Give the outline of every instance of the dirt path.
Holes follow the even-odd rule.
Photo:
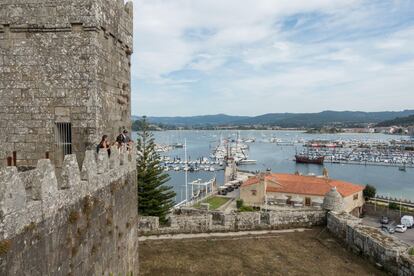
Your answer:
[[[188,239],[211,238],[232,237],[253,236],[257,236],[273,234],[293,233],[296,232],[303,232],[310,229],[299,228],[297,229],[280,230],[258,231],[250,231],[236,232],[214,233],[210,233],[188,234],[162,235],[158,236],[142,236],[137,239],[141,242],[143,241],[160,240],[179,240]]]

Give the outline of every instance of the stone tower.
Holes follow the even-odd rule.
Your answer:
[[[341,212],[344,210],[343,201],[343,199],[340,193],[338,192],[336,187],[334,187],[325,195],[323,203],[323,208],[328,211]]]
[[[60,166],[65,154],[76,153],[81,164],[86,149],[93,149],[104,133],[113,141],[122,128],[130,129],[130,94],[130,59],[133,47],[133,14],[131,1],[125,5],[124,0],[61,0],[57,1],[43,0],[1,0],[0,7],[0,166],[5,165],[5,160],[13,151],[17,151],[17,165],[32,166],[48,152],[55,165]]]

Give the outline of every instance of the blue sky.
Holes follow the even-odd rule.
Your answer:
[[[237,115],[258,115],[266,113],[291,112],[316,112],[324,110],[355,110],[372,111],[414,109],[414,1],[406,0],[385,1],[331,0],[310,0],[304,1],[284,0],[134,0],[135,27],[134,34],[134,52],[132,66],[132,113],[136,115],[161,116],[177,116],[214,114],[223,113]]]

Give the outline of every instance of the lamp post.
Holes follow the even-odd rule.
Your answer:
[[[188,205],[188,172],[189,171],[185,170],[185,187],[186,205]],[[186,138],[185,141],[184,145],[185,157],[185,168],[187,165],[187,147]],[[193,188],[193,185],[192,186]]]

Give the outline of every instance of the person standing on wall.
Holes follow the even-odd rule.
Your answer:
[[[116,142],[118,143],[119,147],[126,145],[129,150],[129,147],[132,142],[132,141],[128,135],[128,132],[125,128],[122,133],[118,135],[117,139],[116,137]]]
[[[111,154],[110,143],[108,139],[108,136],[107,135],[103,135],[101,140],[99,144],[98,143],[97,151],[98,153],[100,149],[106,149],[108,153],[109,158]]]

